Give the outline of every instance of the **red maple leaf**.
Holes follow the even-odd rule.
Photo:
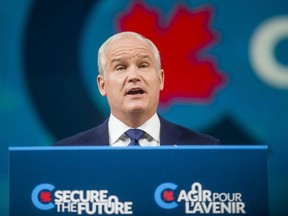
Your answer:
[[[164,192],[163,190],[163,195],[162,196],[164,201],[169,202],[171,202],[175,200],[174,196],[174,192],[170,190],[165,190]]]
[[[44,191],[40,192],[40,201],[44,203],[48,203],[51,202],[52,198],[51,197],[51,192],[47,191]]]
[[[166,27],[159,25],[160,17],[159,12],[150,9],[142,3],[139,2],[129,7],[126,12],[119,15],[119,31],[134,31],[139,33],[152,40],[156,45],[160,51],[162,62],[162,67],[165,72],[165,88],[161,93],[160,102],[164,103],[176,98],[183,98],[205,102],[211,101],[217,89],[224,84],[224,75],[217,70],[215,63],[214,58],[203,54],[204,49],[216,42],[216,36],[212,32],[209,24],[212,14],[212,9],[207,6],[197,10],[188,10],[184,5],[178,5],[174,10],[174,14],[171,18]]]

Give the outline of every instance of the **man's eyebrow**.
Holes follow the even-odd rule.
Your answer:
[[[132,57],[115,57],[111,59],[111,62],[112,64],[116,62],[116,63],[125,61],[126,60]],[[152,60],[152,57],[150,55],[146,54],[140,54],[135,56],[137,57],[135,58],[142,59],[147,59]]]
[[[124,60],[124,58],[120,57],[122,58],[113,58],[111,59],[111,63],[118,62],[120,62]]]
[[[139,56],[140,58],[144,58],[145,60],[145,58],[150,59],[152,59],[150,55],[144,54],[140,54]]]

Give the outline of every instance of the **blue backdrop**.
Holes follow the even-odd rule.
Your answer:
[[[160,49],[166,77],[165,89],[162,93],[158,112],[169,120],[190,128],[211,134],[221,139],[223,144],[256,144],[269,146],[269,190],[271,215],[284,215],[288,210],[287,204],[288,196],[287,126],[288,90],[288,2],[284,0],[249,0],[238,1],[220,0],[168,1],[127,1],[97,0],[74,1],[28,0],[24,1],[2,0],[0,4],[0,165],[1,215],[8,215],[8,146],[51,146],[59,139],[89,128],[103,121],[109,113],[106,100],[99,95],[96,84],[97,66],[96,62],[98,46],[110,35],[123,30],[132,30],[140,32],[153,40]]]

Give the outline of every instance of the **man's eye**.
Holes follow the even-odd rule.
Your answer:
[[[142,64],[138,67],[141,68],[148,68],[148,65],[146,64]]]
[[[127,68],[123,66],[117,66],[116,69],[118,71],[125,70]]]

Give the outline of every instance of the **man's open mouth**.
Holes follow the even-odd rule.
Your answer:
[[[140,95],[145,93],[145,91],[143,89],[139,88],[133,88],[129,90],[128,91],[126,94],[127,95]]]

